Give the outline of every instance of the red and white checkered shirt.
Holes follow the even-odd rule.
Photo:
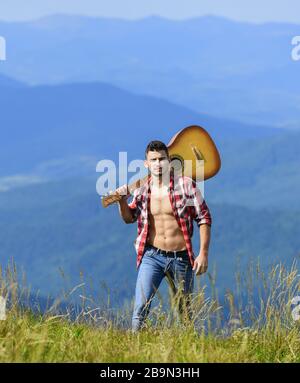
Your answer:
[[[191,239],[193,234],[193,220],[195,220],[199,228],[201,224],[207,224],[211,227],[212,221],[209,209],[196,183],[192,178],[185,176],[176,176],[171,170],[170,175],[170,182],[168,191],[171,205],[175,217],[183,233],[190,261],[192,266],[194,265],[194,256]],[[137,260],[136,264],[138,269],[142,259],[147,238],[149,226],[149,222],[148,218],[152,184],[151,174],[149,174],[146,182],[139,188],[134,191],[132,203],[127,204],[132,211],[134,219],[137,220],[137,237],[134,243],[137,255]]]

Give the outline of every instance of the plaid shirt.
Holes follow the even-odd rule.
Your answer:
[[[192,178],[185,176],[175,176],[172,171],[170,174],[169,197],[173,213],[183,233],[190,261],[192,266],[194,265],[194,256],[191,239],[193,234],[193,220],[195,220],[199,228],[201,224],[207,224],[211,227],[212,219],[209,209],[196,183]],[[142,259],[147,238],[149,226],[149,222],[148,218],[152,183],[151,175],[148,175],[148,178],[144,185],[134,191],[132,203],[127,204],[132,211],[134,219],[137,220],[137,237],[134,243],[137,255],[137,260],[136,264],[138,269]]]

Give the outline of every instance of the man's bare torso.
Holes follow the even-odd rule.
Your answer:
[[[151,244],[163,250],[178,251],[186,249],[186,246],[183,234],[177,222],[173,212],[168,193],[167,187],[160,187],[160,188],[153,186],[151,192],[151,198],[149,210],[149,229],[147,239],[147,243]]]

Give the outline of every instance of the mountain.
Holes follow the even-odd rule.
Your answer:
[[[222,159],[222,167],[217,176],[207,181],[204,188],[214,203],[227,203],[248,207],[274,207],[278,205],[291,209],[300,209],[299,197],[300,187],[298,172],[300,165],[299,149],[300,137],[299,132],[240,123],[199,114],[191,110],[155,97],[137,95],[106,83],[80,83],[48,86],[0,87],[0,103],[1,107],[0,126],[1,137],[0,146],[0,192],[9,190],[16,187],[72,177],[87,176],[95,177],[101,174],[96,172],[96,165],[100,160],[107,159],[115,161],[117,169],[119,165],[118,153],[125,150],[128,154],[128,165],[132,159],[143,159],[145,147],[151,139],[160,139],[167,143],[176,132],[188,125],[199,124],[207,130],[215,141]]]
[[[17,89],[21,87],[26,86],[26,84],[16,80],[8,76],[7,76],[0,74],[0,91],[2,91],[3,92],[5,88],[13,88]]]
[[[101,205],[100,198],[95,191],[95,179],[87,177],[56,181],[41,185],[32,185],[0,194],[0,263],[3,269],[12,258],[16,263],[19,271],[25,274],[27,282],[33,291],[38,291],[43,295],[62,296],[64,292],[69,292],[81,283],[85,283],[84,288],[79,288],[73,299],[80,293],[93,299],[106,300],[109,291],[113,303],[118,304],[132,298],[136,275],[136,255],[133,244],[136,234],[136,224],[127,225],[121,220],[116,204],[105,209]],[[280,261],[288,265],[300,255],[300,242],[298,234],[300,215],[293,212],[280,209],[249,209],[228,204],[214,204],[207,200],[213,217],[212,236],[210,251],[210,276],[216,275],[217,287],[219,291],[234,287],[235,273],[239,259],[242,270],[246,270],[250,258],[260,258],[261,265],[265,268],[274,262]],[[193,241],[195,253],[199,248],[199,235],[196,225]],[[201,283],[210,286],[209,276],[201,277]],[[166,291],[167,284],[163,284],[162,291]]]
[[[207,181],[205,185],[205,190],[210,198],[217,203],[225,202],[231,204],[257,208],[265,208],[263,207],[275,208],[280,207],[289,211],[300,210],[299,193],[300,195],[300,181],[299,177],[300,161],[300,132],[292,132],[266,137],[246,139],[242,140],[230,140],[227,144],[223,142],[221,152],[222,164],[222,168],[217,176]]]
[[[155,16],[137,20],[106,19],[77,16],[54,15],[33,21],[12,23],[0,22],[0,34],[6,38],[8,48],[8,59],[0,65],[0,72],[31,84],[71,82],[104,81],[134,92],[156,96],[185,106],[201,113],[258,124],[299,129],[299,94],[296,80],[299,74],[299,62],[292,60],[292,38],[299,33],[299,24],[271,23],[259,24],[234,21],[219,17],[207,16],[184,20],[170,20]]]
[[[133,159],[143,159],[145,146],[151,139],[159,139],[167,143],[180,129],[193,124],[201,125],[210,133],[220,151],[222,166],[219,173],[205,183],[205,197],[213,216],[212,238],[209,274],[201,277],[201,284],[210,284],[216,267],[217,287],[221,292],[234,286],[236,262],[239,257],[243,269],[247,274],[249,258],[259,256],[264,268],[276,261],[290,263],[300,255],[298,234],[300,203],[299,156],[300,132],[287,129],[299,127],[299,94],[297,86],[298,64],[290,59],[290,40],[299,26],[279,23],[260,24],[239,23],[220,18],[207,17],[175,22],[156,17],[132,21],[56,15],[36,21],[19,23],[0,23],[0,35],[5,36],[8,46],[7,60],[0,63],[0,262],[2,268],[13,258],[26,276],[34,291],[39,291],[44,295],[64,296],[65,291],[71,291],[74,298],[97,299],[107,302],[107,293],[112,294],[112,302],[116,305],[132,298],[136,275],[133,242],[136,235],[136,225],[125,225],[120,219],[116,205],[104,210],[96,190],[98,160],[114,160],[118,171],[118,152],[128,152],[128,163]],[[198,233],[195,229],[194,249],[199,248]]]
[[[4,177],[26,172],[32,172],[33,168],[39,167],[34,173],[42,173],[42,169],[51,171],[57,162],[67,161],[66,168],[72,163],[84,162],[84,166],[94,173],[97,161],[106,158],[118,160],[118,151],[127,151],[129,159],[144,158],[144,149],[150,140],[159,138],[167,143],[176,132],[184,127],[194,124],[203,125],[211,134],[218,144],[224,138],[233,138],[259,137],[279,134],[280,130],[273,128],[243,124],[228,120],[223,120],[206,115],[201,115],[191,110],[161,99],[149,96],[136,95],[106,83],[82,83],[51,86],[42,86],[15,88],[6,88],[0,94],[1,113],[0,118],[1,139],[0,146],[0,176]]]

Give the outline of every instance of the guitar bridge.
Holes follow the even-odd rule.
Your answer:
[[[197,160],[201,160],[206,161],[203,155],[195,145],[191,144],[190,143],[191,147],[191,148]]]

